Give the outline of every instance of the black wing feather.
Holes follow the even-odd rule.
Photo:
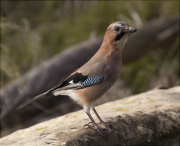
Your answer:
[[[50,90],[49,91],[49,92],[53,91],[57,89],[59,89],[63,87],[65,87],[71,84],[71,83],[68,82],[73,81],[74,84],[81,82],[84,82],[88,77],[89,76],[85,76],[80,73],[76,72],[73,74],[72,74],[61,83],[55,87]]]

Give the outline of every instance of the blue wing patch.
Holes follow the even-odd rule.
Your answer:
[[[98,83],[103,80],[106,76],[107,75],[100,75],[99,77],[89,78],[89,77],[84,81],[81,83],[84,87],[92,86],[94,84]]]

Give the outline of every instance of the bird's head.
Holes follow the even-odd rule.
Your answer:
[[[130,27],[129,26],[126,22],[120,21],[116,21],[118,22],[115,22],[109,25],[109,26],[106,31],[105,36],[104,36],[106,40],[107,41],[112,45],[121,50],[125,47],[124,46],[126,43],[128,39],[128,36],[132,33],[136,32],[137,30],[136,28]]]

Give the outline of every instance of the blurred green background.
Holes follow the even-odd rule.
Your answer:
[[[179,15],[179,1],[83,1],[23,1],[2,1],[1,4],[1,78],[1,86],[2,86],[20,77],[28,71],[32,69],[37,65],[70,46],[86,40],[93,36],[101,37],[103,36],[108,25],[113,22],[118,20],[125,21],[131,26],[139,28],[150,21],[157,18],[168,19]],[[154,88],[160,85],[174,86],[179,84],[179,39],[175,38],[174,42],[169,50],[165,50],[161,48],[152,50],[151,49],[148,53],[138,60],[123,66],[119,78],[123,80],[126,85],[131,89],[134,94]],[[139,16],[139,23],[135,23],[132,18],[131,9]]]

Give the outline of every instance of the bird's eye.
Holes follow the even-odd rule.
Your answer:
[[[115,25],[114,30],[118,32],[120,28],[116,26]]]

